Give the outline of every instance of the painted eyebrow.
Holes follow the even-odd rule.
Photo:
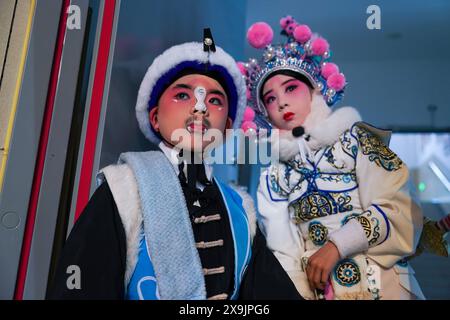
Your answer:
[[[289,79],[283,82],[281,85],[282,86],[292,81],[297,81],[297,79],[293,78],[291,79]],[[266,95],[273,91],[272,89],[263,94],[263,99],[264,99]]]
[[[282,86],[292,81],[296,81],[299,79],[291,78],[293,79],[289,79],[285,81],[281,84]]]
[[[189,85],[181,83],[177,84],[172,88],[181,88],[188,89],[192,90],[192,87]]]
[[[263,99],[265,99],[265,96],[269,94],[269,93],[273,91],[272,89],[263,94]]]
[[[208,94],[214,94],[224,97],[222,98],[226,98],[225,94],[221,91],[219,90],[212,90],[208,91]]]

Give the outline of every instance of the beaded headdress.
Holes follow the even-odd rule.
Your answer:
[[[260,97],[262,86],[267,78],[275,72],[282,70],[290,70],[301,74],[306,77],[314,88],[320,91],[328,106],[332,106],[342,99],[346,84],[345,77],[339,70],[338,66],[331,62],[331,53],[328,42],[317,34],[313,34],[307,25],[297,23],[290,15],[279,20],[282,30],[281,34],[287,36],[287,43],[272,45],[273,35],[273,29],[265,22],[257,22],[250,27],[247,34],[247,38],[251,46],[258,49],[265,49],[260,60],[252,58],[246,63],[237,63],[246,79],[248,104],[260,115],[267,117],[267,112]]]

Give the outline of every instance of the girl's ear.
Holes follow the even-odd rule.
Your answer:
[[[150,123],[155,131],[158,132],[159,132],[158,114],[158,106],[154,106],[149,113],[149,119]]]
[[[311,97],[311,102],[312,100],[315,94],[316,95],[321,95],[321,91],[319,89],[315,88],[316,89],[310,89]]]

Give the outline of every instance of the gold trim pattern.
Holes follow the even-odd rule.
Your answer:
[[[375,162],[378,166],[383,168],[388,171],[395,171],[401,168],[403,164],[402,160],[377,137],[371,133],[359,127],[356,127],[356,131],[360,145],[360,149],[365,156],[366,154],[371,162]]]

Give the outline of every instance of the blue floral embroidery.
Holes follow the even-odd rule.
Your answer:
[[[314,244],[318,246],[321,246],[326,242],[328,234],[328,230],[326,226],[317,221],[312,221],[309,226],[308,233],[309,237]]]
[[[333,274],[334,278],[339,284],[343,286],[350,287],[360,282],[361,278],[361,274],[359,268],[355,262],[351,259],[344,259],[338,263],[334,270]]]

